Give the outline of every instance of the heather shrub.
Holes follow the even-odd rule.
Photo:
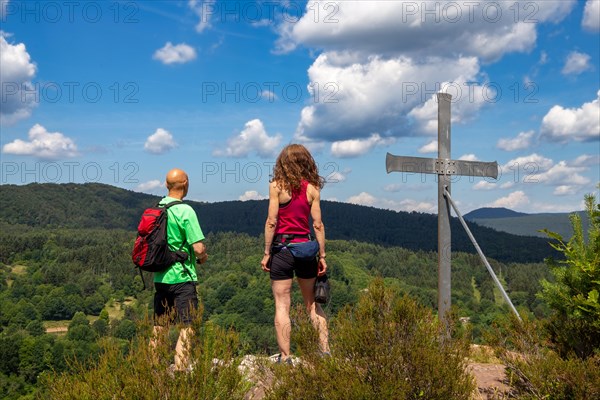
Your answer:
[[[102,352],[97,363],[90,367],[82,364],[72,363],[69,373],[55,374],[45,374],[41,379],[42,387],[39,397],[45,399],[75,400],[88,399],[222,399],[242,399],[249,386],[238,371],[238,361],[236,352],[238,348],[238,336],[233,332],[224,330],[209,323],[202,323],[201,311],[194,318],[193,327],[195,332],[189,354],[194,367],[191,372],[169,372],[169,366],[173,361],[173,341],[175,326],[169,327],[159,339],[156,353],[151,351],[148,345],[152,328],[150,321],[143,322],[137,331],[142,332],[129,342],[128,350],[122,347],[119,340],[109,338],[101,340]]]
[[[294,366],[278,365],[271,371],[273,382],[267,398],[279,399],[469,399],[475,388],[472,377],[465,372],[469,344],[465,334],[447,338],[435,315],[430,310],[419,305],[409,297],[400,295],[385,287],[382,279],[375,279],[355,306],[346,306],[330,324],[331,356],[322,357],[318,345],[318,335],[303,311],[297,311],[294,316],[295,324],[292,335],[300,361]]]
[[[552,348],[548,333],[542,321],[531,321],[526,318],[521,322],[511,316],[509,320],[504,321],[497,325],[494,332],[488,339],[496,349],[496,353],[506,367],[507,375],[515,397],[522,399],[579,399],[583,400],[600,398],[600,352],[585,359],[577,357],[573,354],[563,358]]]

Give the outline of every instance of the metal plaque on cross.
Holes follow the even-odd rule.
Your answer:
[[[438,183],[438,316],[447,325],[446,317],[451,305],[451,242],[450,219],[450,205],[444,191],[451,194],[451,180],[453,175],[487,177],[497,179],[498,173],[498,162],[487,162],[456,160],[451,160],[451,105],[452,95],[444,93],[437,93],[438,107],[438,158],[431,158],[396,156],[388,153],[386,157],[386,165],[387,173],[396,172],[402,172],[436,174]]]

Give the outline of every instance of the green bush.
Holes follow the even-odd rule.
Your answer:
[[[548,325],[551,339],[559,353],[565,357],[572,353],[583,358],[590,356],[600,349],[600,205],[596,206],[595,197],[588,194],[585,198],[586,207],[590,222],[588,241],[586,242],[583,232],[581,218],[576,213],[570,216],[573,229],[573,236],[567,243],[560,235],[545,230],[547,234],[558,242],[550,245],[565,255],[565,260],[557,262],[551,259],[547,261],[557,282],[552,283],[547,281],[542,281],[543,290],[540,297],[546,301],[553,312]]]
[[[293,338],[301,361],[294,366],[277,366],[272,372],[274,381],[267,396],[272,399],[469,399],[475,388],[472,377],[465,371],[469,345],[465,336],[446,339],[440,324],[430,310],[419,305],[412,299],[406,296],[401,297],[384,286],[383,279],[375,279],[356,306],[343,309],[331,323],[330,332],[331,357],[323,357],[319,350],[317,333],[304,313],[296,312]]]
[[[143,333],[136,337],[123,348],[121,340],[110,338],[101,338],[102,353],[97,363],[90,367],[75,362],[68,373],[47,373],[40,378],[41,386],[38,398],[52,400],[111,399],[241,399],[248,388],[248,384],[244,381],[237,368],[238,362],[235,351],[238,347],[237,335],[208,323],[201,325],[201,312],[194,320],[194,332],[190,353],[193,368],[192,372],[169,372],[169,366],[172,362],[174,353],[169,333],[170,329],[165,329],[164,334],[159,338],[156,353],[151,351],[148,344],[152,327],[146,320],[138,330]]]

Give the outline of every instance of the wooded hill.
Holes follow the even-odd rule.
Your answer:
[[[142,210],[158,201],[159,197],[127,190],[108,185],[95,183],[81,184],[33,184],[24,185],[0,185],[0,221],[8,224],[50,228],[94,228],[135,230]],[[337,202],[322,201],[322,209],[328,239],[354,240],[386,246],[398,246],[412,250],[437,251],[437,215],[413,212],[399,212]],[[188,201],[198,214],[204,232],[235,232],[258,236],[263,232],[267,209],[267,200],[253,201],[231,201],[211,203]],[[544,238],[516,236],[474,224],[469,224],[485,255],[503,262],[541,262],[545,257],[557,255]],[[452,218],[452,250],[473,253],[474,248],[457,219]]]

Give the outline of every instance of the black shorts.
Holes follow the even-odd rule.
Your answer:
[[[295,273],[296,277],[303,279],[307,279],[316,278],[318,273],[318,263],[316,258],[309,261],[303,261],[295,259],[289,250],[284,247],[282,248],[274,247],[268,265],[270,269],[270,276],[271,280],[282,280],[293,279]]]
[[[170,322],[176,321],[188,325],[191,323],[193,316],[193,310],[197,310],[198,306],[198,300],[195,282],[183,282],[185,283],[173,284],[155,283],[154,308],[154,321],[155,325],[161,325],[160,317],[166,314],[171,316]]]

